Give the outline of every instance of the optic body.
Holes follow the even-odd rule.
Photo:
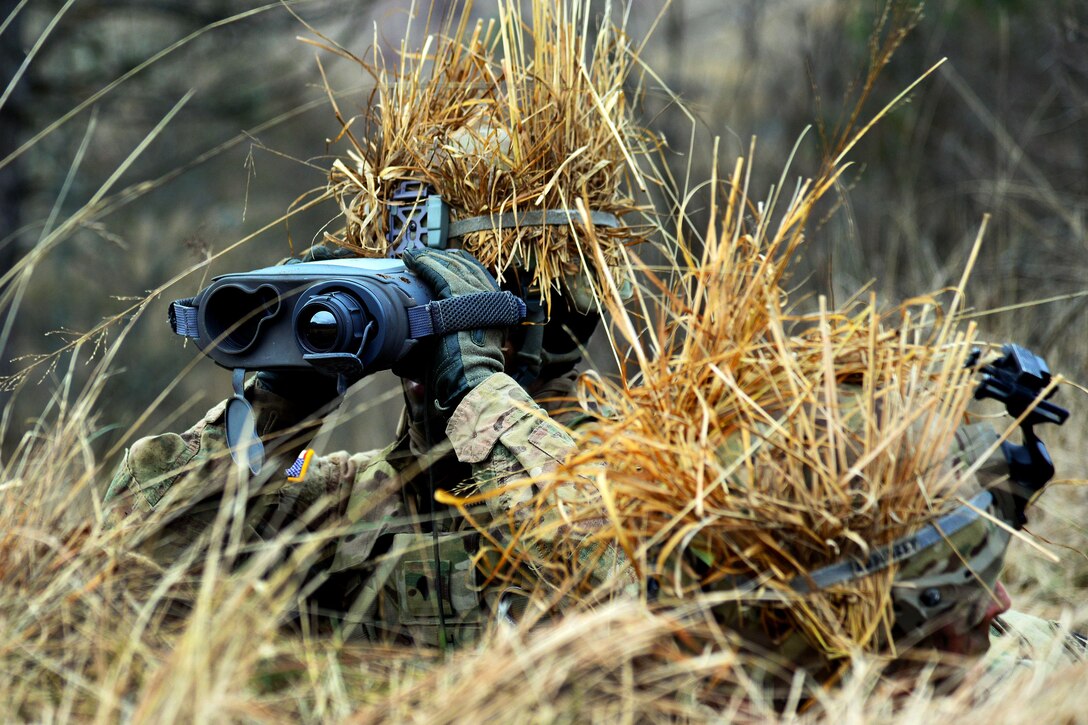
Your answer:
[[[232,369],[261,370],[314,369],[353,380],[390,367],[403,359],[417,342],[411,331],[408,310],[432,301],[432,292],[396,259],[345,259],[282,265],[220,276],[193,298],[173,303],[171,321],[175,332],[195,339],[203,352],[221,366]]]

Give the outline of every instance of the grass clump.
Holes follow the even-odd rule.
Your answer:
[[[594,15],[588,0],[533,4],[528,12],[511,0],[499,0],[497,20],[471,22],[472,2],[451,9],[439,32],[428,36],[418,51],[404,38],[396,62],[389,64],[377,50],[369,60],[350,56],[375,81],[374,89],[362,117],[346,119],[337,108],[348,150],[331,165],[329,190],[341,207],[345,226],[325,238],[365,256],[388,256],[400,240],[389,241],[389,212],[395,187],[406,178],[423,182],[450,204],[451,220],[556,209],[572,211],[568,225],[518,223],[509,228],[470,232],[458,242],[500,276],[516,267],[530,271],[530,282],[547,298],[563,278],[579,279],[586,258],[581,248],[590,212],[606,212],[622,219],[641,210],[634,196],[648,189],[644,158],[654,144],[651,134],[636,122],[628,88],[636,82],[637,51],[621,27]],[[606,263],[618,267],[620,246],[639,239],[635,227],[599,228],[598,237]]]
[[[553,473],[518,484],[540,490],[508,528],[519,547],[494,547],[509,558],[489,573],[514,580],[532,566],[543,602],[573,601],[562,618],[520,630],[496,625],[475,648],[449,654],[408,644],[347,641],[312,611],[306,574],[323,545],[342,532],[294,530],[238,553],[222,543],[246,526],[247,499],[229,485],[206,533],[172,561],[157,561],[145,551],[182,508],[108,527],[99,504],[106,462],[95,457],[96,407],[110,368],[104,359],[86,390],[62,380],[55,404],[3,466],[0,503],[0,694],[11,719],[102,721],[396,722],[492,719],[518,722],[728,720],[788,721],[979,721],[1079,718],[1083,664],[1049,672],[1043,659],[997,683],[975,668],[949,696],[938,698],[933,674],[897,680],[885,668],[890,577],[881,576],[800,598],[787,583],[817,567],[895,538],[957,500],[956,471],[945,465],[951,437],[963,418],[973,383],[963,365],[975,332],[948,322],[961,304],[957,295],[942,319],[930,297],[887,309],[866,298],[805,312],[788,290],[788,271],[817,203],[839,179],[836,165],[799,187],[789,201],[750,202],[747,165],[737,163],[702,239],[676,238],[669,268],[651,271],[626,247],[634,232],[580,226],[481,233],[465,243],[497,269],[526,259],[545,291],[586,257],[602,276],[597,283],[616,320],[612,333],[628,364],[618,382],[590,381],[583,392],[606,415],[579,440],[579,452]],[[631,62],[622,34],[608,27],[597,34],[591,60],[562,64],[537,52],[539,37],[583,59],[589,42],[563,33],[588,26],[588,4],[535,4],[531,23],[509,2],[495,26],[459,22],[402,61],[414,79],[398,82],[377,57],[369,65],[379,84],[360,133],[344,118],[344,136],[353,149],[332,170],[331,183],[346,216],[336,241],[365,254],[384,255],[383,210],[392,180],[423,175],[465,215],[539,206],[606,210],[627,217],[643,132],[631,123],[620,87]],[[760,614],[759,634],[772,640],[797,637],[834,666],[834,676],[769,695],[766,673],[792,675],[786,649],[756,657],[721,612],[736,603]],[[635,596],[601,602],[633,579],[603,580],[586,574],[609,549],[622,552],[641,586],[653,578],[664,591],[653,605]],[[647,280],[627,308],[612,269]],[[577,96],[595,97],[581,118],[611,123],[565,125]],[[760,579],[761,592],[729,590],[729,577]],[[495,496],[461,491],[460,506]],[[537,118],[521,108],[551,109]]]

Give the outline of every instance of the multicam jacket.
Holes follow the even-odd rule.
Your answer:
[[[339,452],[307,458],[304,474],[287,479],[283,474],[284,458],[274,451],[298,450],[304,437],[276,436],[275,431],[292,427],[297,417],[288,402],[251,384],[247,393],[258,412],[258,428],[273,455],[256,480],[246,520],[247,537],[252,543],[268,539],[305,518],[308,532],[334,526],[345,534],[336,536],[322,560],[319,599],[328,610],[341,613],[347,633],[374,638],[407,637],[418,642],[438,643],[441,628],[450,643],[472,641],[489,619],[501,593],[480,588],[473,560],[478,550],[478,533],[459,516],[432,510],[432,491],[470,484],[485,492],[502,486],[514,478],[541,473],[561,460],[575,445],[567,429],[589,418],[572,404],[576,374],[549,381],[530,396],[516,381],[502,373],[490,377],[465,397],[446,424],[446,439],[432,446],[427,443],[420,427],[403,421],[398,439],[385,449],[360,453]],[[219,404],[183,434],[168,433],[138,440],[127,452],[106,494],[114,524],[128,514],[177,507],[178,511],[149,547],[157,560],[175,560],[210,527],[225,484],[234,470],[224,437],[224,403]],[[513,488],[490,501],[480,516],[500,520],[532,492]],[[436,520],[440,532],[436,548],[429,521]],[[326,512],[315,516],[313,510],[326,501]]]
[[[246,523],[248,540],[260,542],[305,519],[308,532],[330,527],[342,533],[333,538],[318,568],[325,583],[316,594],[328,611],[343,622],[345,634],[375,639],[409,638],[415,642],[437,644],[444,629],[447,643],[472,642],[502,608],[509,589],[482,587],[475,560],[480,550],[478,529],[451,512],[432,512],[432,491],[470,485],[482,493],[499,490],[473,518],[476,525],[516,520],[520,506],[537,495],[531,486],[507,486],[512,480],[547,472],[571,452],[575,444],[568,431],[592,419],[572,404],[575,375],[551,381],[531,396],[510,377],[497,373],[467,395],[447,422],[445,440],[430,447],[418,427],[404,425],[397,441],[382,450],[359,453],[338,452],[310,458],[305,474],[289,481],[283,474],[284,460],[273,455],[259,479],[267,479],[251,499]],[[207,531],[217,512],[224,483],[236,469],[228,455],[223,426],[224,404],[219,405],[185,433],[153,436],[136,442],[127,453],[106,495],[114,522],[130,513],[179,508],[152,547],[155,558],[174,560]],[[291,425],[296,414],[284,400],[257,389],[250,389],[261,434],[271,436],[266,447],[298,451],[300,438],[272,434]],[[957,436],[953,458],[973,460],[992,444],[994,433],[973,425]],[[1052,631],[1046,623],[1014,614],[1005,625],[1025,642],[1024,631]],[[795,648],[780,642],[775,649],[799,665],[807,648],[799,639]],[[622,554],[604,558],[608,570],[600,576],[624,576]],[[314,506],[328,500],[324,515],[312,516]],[[427,522],[438,521],[437,547]],[[490,528],[501,539],[503,525]],[[1004,461],[992,456],[995,466],[1003,468]],[[1003,662],[1019,662],[1005,652]]]

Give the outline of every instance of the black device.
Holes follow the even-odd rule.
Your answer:
[[[340,378],[342,386],[403,361],[422,338],[458,330],[513,325],[525,317],[525,303],[510,292],[486,292],[434,302],[430,289],[413,275],[400,260],[355,258],[282,265],[220,276],[194,297],[173,302],[168,315],[174,333],[195,339],[203,352],[218,364],[229,369],[260,370],[314,370]]]
[[[218,364],[229,369],[264,370],[312,369],[343,378],[347,384],[375,371],[387,369],[406,356],[425,331],[412,329],[408,311],[429,304],[432,296],[428,287],[410,274],[398,259],[344,259],[282,265],[219,276],[193,298],[175,301],[170,308],[170,323],[175,333],[195,339],[201,350]]]
[[[1023,442],[1019,445],[1006,440],[1002,442],[1001,447],[1009,466],[1010,484],[997,495],[1011,494],[1010,507],[1015,527],[1020,529],[1026,522],[1025,507],[1032,497],[1040,491],[1053,476],[1055,471],[1049,452],[1034,430],[1035,425],[1047,423],[1063,425],[1069,415],[1069,411],[1047,400],[1053,393],[1053,389],[1047,391],[1053,378],[1044,359],[1019,345],[1005,344],[1000,358],[981,366],[982,379],[973,396],[977,399],[994,399],[1004,404],[1008,413],[1015,418],[1023,418],[1020,423]],[[980,351],[975,350],[967,363],[970,367],[977,367]]]
[[[351,258],[286,264],[219,276],[194,297],[172,302],[168,317],[174,333],[196,340],[202,352],[223,367],[234,370],[234,394],[227,408],[227,438],[236,459],[247,461],[256,474],[264,456],[254,432],[252,412],[243,394],[244,371],[276,371],[309,370],[336,377],[339,391],[367,375],[405,363],[423,338],[462,330],[515,325],[526,316],[526,303],[508,291],[483,292],[434,301],[430,288],[414,276],[400,260]]]
[[[1040,395],[1051,383],[1051,375],[1047,364],[1041,357],[1021,346],[1007,343],[1002,349],[1002,357],[981,367],[982,379],[975,393],[976,399],[992,398],[1005,404],[1007,411],[1014,417],[1020,417],[1031,405],[1036,404],[1020,425],[1029,427],[1041,423],[1051,423],[1061,426],[1068,417],[1069,411],[1045,400],[1037,401]],[[976,350],[968,364],[972,367],[976,365],[980,353]],[[1052,390],[1047,393],[1047,399],[1053,394]]]

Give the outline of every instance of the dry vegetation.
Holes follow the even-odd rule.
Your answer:
[[[964,419],[976,383],[966,360],[975,343],[973,330],[939,323],[941,308],[931,299],[880,312],[872,300],[835,311],[793,315],[782,283],[791,254],[801,242],[808,213],[832,180],[826,177],[801,186],[778,223],[745,216],[744,167],[739,163],[729,182],[729,206],[706,236],[701,259],[680,259],[673,285],[662,294],[639,289],[639,308],[650,311],[651,329],[622,341],[636,365],[626,385],[596,378],[584,391],[594,409],[610,411],[609,417],[580,436],[577,455],[553,475],[516,484],[511,489],[540,490],[528,503],[533,513],[511,521],[511,534],[529,553],[546,544],[547,557],[532,563],[534,573],[580,562],[588,541],[615,542],[636,566],[641,581],[654,576],[664,592],[684,600],[733,577],[761,585],[748,593],[726,586],[723,595],[764,611],[771,640],[779,641],[796,631],[831,659],[886,649],[891,627],[890,577],[879,575],[798,598],[789,585],[818,568],[900,538],[965,493],[956,486],[964,471],[947,466],[955,431]],[[603,597],[589,567],[576,566],[560,575],[559,592],[580,592],[591,601]],[[495,575],[516,578],[525,561],[510,553],[513,543],[494,544],[510,557]],[[619,333],[644,328],[631,313],[613,305]],[[687,553],[710,565],[700,576],[676,563]],[[458,500],[465,505],[510,493],[502,489]],[[781,607],[760,605],[776,595],[784,600]]]
[[[344,229],[325,235],[327,240],[366,256],[384,257],[399,240],[387,241],[391,191],[404,177],[423,181],[451,205],[451,220],[556,209],[573,211],[570,224],[552,226],[520,224],[512,228],[472,232],[459,242],[501,276],[519,268],[531,271],[530,283],[543,291],[545,303],[564,277],[578,278],[585,265],[579,242],[584,215],[601,211],[622,218],[639,211],[633,196],[647,193],[646,158],[654,141],[648,132],[635,123],[626,85],[635,81],[637,57],[623,29],[607,22],[599,25],[589,3],[532,3],[531,14],[524,14],[517,2],[499,2],[497,21],[473,21],[471,1],[421,44],[413,36],[403,39],[398,56],[389,64],[375,47],[372,61],[346,55],[374,78],[374,87],[362,118],[344,118],[332,100],[349,146],[345,157],[334,161],[329,190],[343,210]],[[628,224],[599,232],[598,245],[611,266],[618,266],[620,246],[635,241],[639,232]],[[324,46],[327,51],[344,54],[344,49]]]
[[[58,370],[52,402],[4,458],[0,498],[0,692],[6,719],[30,721],[448,721],[483,720],[550,722],[720,719],[933,722],[1082,721],[1085,665],[1065,662],[1057,651],[1036,653],[1036,665],[1017,668],[999,680],[977,667],[952,686],[931,669],[905,678],[887,675],[874,626],[886,618],[886,580],[786,610],[785,624],[823,641],[844,664],[833,687],[794,691],[770,703],[757,678],[766,664],[742,653],[697,596],[654,610],[631,598],[587,608],[528,632],[498,627],[478,647],[451,653],[401,646],[347,642],[303,616],[304,572],[321,540],[285,535],[244,559],[223,543],[240,518],[238,500],[227,495],[208,534],[198,539],[186,557],[164,568],[141,549],[170,513],[109,528],[99,503],[111,458],[96,444],[104,425],[98,412],[125,335],[97,351],[90,377],[79,369],[91,346],[75,344],[70,368]],[[619,321],[611,333],[628,364],[629,377],[593,384],[586,393],[617,411],[617,421],[597,429],[564,476],[613,467],[614,503],[604,535],[620,541],[632,561],[653,568],[650,545],[685,546],[685,527],[702,529],[702,545],[732,573],[772,570],[781,582],[851,547],[852,536],[885,542],[900,532],[887,501],[920,471],[932,472],[969,397],[971,383],[960,365],[976,334],[953,318],[963,301],[955,294],[939,318],[934,297],[881,308],[865,293],[845,305],[808,314],[788,295],[787,272],[815,203],[838,180],[844,156],[810,181],[765,199],[749,191],[747,166],[739,162],[724,179],[706,234],[690,236],[666,266],[647,269],[623,246],[566,228],[516,240],[537,257],[544,287],[582,252],[645,278],[632,308],[617,303],[618,284],[602,279],[606,302]],[[374,244],[359,231],[392,167],[418,169],[434,148],[400,144],[387,104],[455,114],[439,122],[444,173],[432,183],[480,177],[490,186],[442,190],[465,198],[465,208],[493,211],[547,197],[542,204],[633,212],[633,170],[616,142],[644,148],[620,97],[604,103],[630,70],[614,46],[623,35],[597,34],[600,64],[589,66],[548,103],[571,111],[577,96],[592,87],[618,122],[617,130],[562,140],[578,148],[588,145],[609,161],[601,170],[566,164],[568,176],[550,185],[552,137],[544,132],[545,148],[524,149],[517,116],[500,114],[504,130],[473,126],[475,93],[496,81],[484,59],[503,43],[524,49],[523,28],[509,17],[495,28],[450,25],[470,50],[436,39],[433,50],[459,78],[479,79],[454,99],[439,84],[393,85],[379,57],[366,64],[376,76],[380,115],[356,138],[332,178],[348,224],[335,238],[362,249]],[[724,488],[720,449],[741,429],[776,431],[775,446],[752,449],[744,475],[761,486]],[[1086,621],[1075,588],[1085,582],[1083,554],[1068,552],[1061,573],[1025,601],[1068,606],[1066,617]],[[468,125],[474,149],[510,144],[510,173],[467,173],[448,134]],[[846,415],[839,385],[860,382],[862,403],[881,402],[882,416],[864,407],[857,423],[833,429],[852,443],[850,455],[805,436]],[[895,506],[923,515],[954,493],[947,477],[932,475],[926,502],[918,490]],[[840,497],[839,471],[861,468],[871,508],[859,511]],[[520,92],[539,93],[528,72],[551,61],[515,53]],[[821,522],[806,507],[819,488],[844,505]],[[814,534],[821,544],[802,562],[782,542]],[[780,525],[774,537],[735,512],[742,506]],[[556,30],[554,42],[580,44],[547,14],[532,21]],[[832,147],[845,151],[858,130],[847,123]],[[647,471],[676,486],[665,494],[646,485]],[[1044,581],[1031,562],[1020,564],[1022,581]],[[821,471],[813,488],[796,485],[812,469]],[[412,73],[430,72],[418,57],[407,61]],[[21,266],[27,281],[37,256]]]

